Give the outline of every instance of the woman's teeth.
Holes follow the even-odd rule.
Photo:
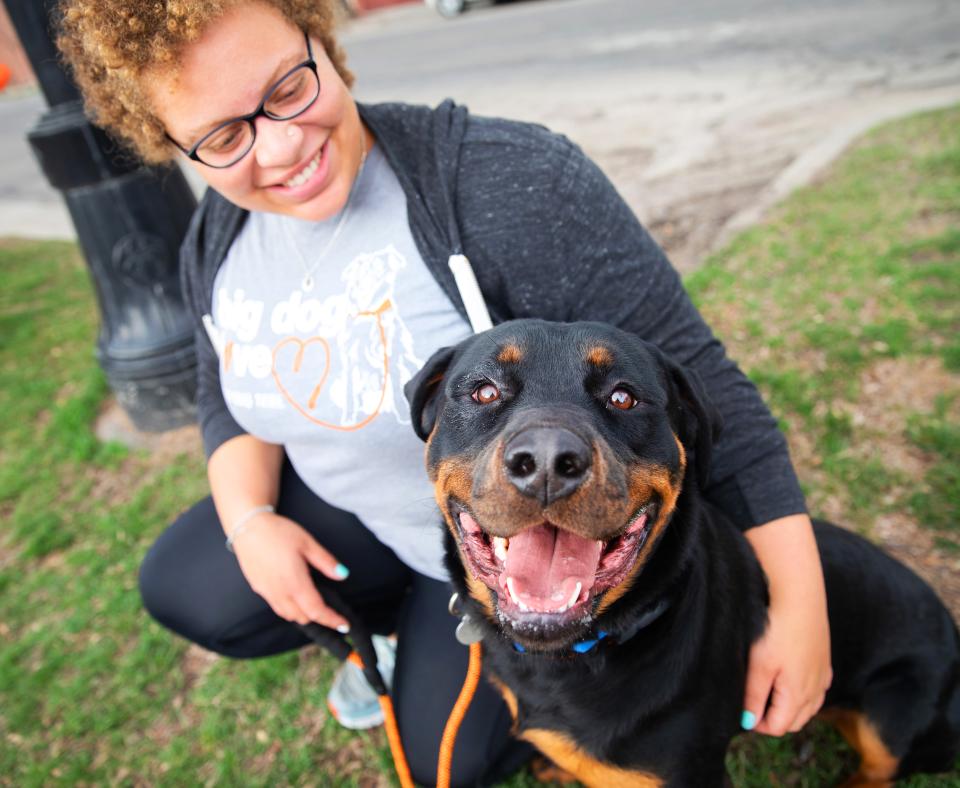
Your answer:
[[[286,188],[294,188],[299,186],[306,182],[316,171],[319,165],[322,155],[323,149],[321,148],[303,170],[283,183]]]

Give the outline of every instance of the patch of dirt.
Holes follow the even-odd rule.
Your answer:
[[[194,424],[159,433],[149,433],[138,430],[120,405],[111,397],[104,404],[94,426],[94,432],[99,440],[105,442],[117,442],[137,452],[123,460],[118,468],[86,468],[86,478],[92,483],[90,499],[115,504],[127,500],[134,486],[130,480],[141,480],[153,473],[167,467],[180,455],[202,456],[203,450],[199,428]]]
[[[351,777],[356,780],[358,785],[368,788],[380,788],[383,784],[388,786],[392,783],[369,764],[364,739],[359,736],[351,736],[334,752],[328,754],[324,759],[324,767],[328,775],[337,777],[346,781]]]
[[[913,238],[935,238],[957,228],[960,224],[960,213],[940,212],[929,210],[920,211],[907,226],[906,236]]]
[[[726,223],[755,198],[762,188],[763,183],[752,183],[732,188],[724,188],[714,193],[700,194],[687,194],[675,202],[667,202],[645,222],[646,228],[666,253],[674,267],[683,274],[696,270],[717,247],[717,242]]]
[[[254,774],[261,774],[269,772],[270,769],[283,748],[283,744],[279,739],[275,739],[265,750],[253,759],[250,771]],[[265,731],[257,731],[256,737],[259,742],[264,743],[269,740]]]
[[[935,545],[931,533],[918,525],[915,520],[902,513],[891,513],[879,517],[875,523],[872,535],[889,553],[910,567],[933,587],[951,612],[955,621],[960,622],[960,557],[938,549]]]
[[[861,388],[863,399],[861,411],[863,418],[882,432],[889,433],[895,430],[899,421],[902,427],[903,414],[913,412],[925,413],[932,410],[937,396],[947,391],[960,389],[960,375],[946,370],[938,357],[900,359],[882,359],[867,369],[861,377]]]
[[[183,685],[179,692],[175,695],[166,711],[156,719],[143,734],[158,750],[192,730],[201,722],[201,715],[194,705],[186,700],[190,692],[220,658],[217,654],[206,650],[192,643],[183,655],[180,665],[180,671],[183,677]]]
[[[850,455],[859,459],[882,458],[884,466],[899,475],[905,482],[886,491],[883,504],[894,504],[920,484],[936,460],[912,443],[906,434],[910,415],[932,413],[938,394],[960,390],[960,376],[945,369],[938,357],[880,359],[863,371],[859,381],[860,398],[853,403],[839,401],[829,404],[833,409],[849,416],[853,425]],[[956,621],[960,621],[960,557],[937,548],[934,535],[904,511],[891,511],[880,515],[868,525],[871,538],[930,582],[951,611]],[[829,490],[814,443],[799,424],[791,423],[787,438],[800,479],[815,484],[819,490]],[[841,493],[811,496],[810,505],[817,514],[840,524],[849,524],[851,517],[849,500]],[[954,405],[953,417],[960,420],[959,402]],[[813,369],[801,362],[801,368]]]
[[[90,500],[102,501],[114,504],[128,500],[134,485],[131,480],[143,477],[142,464],[132,457],[128,457],[123,460],[118,468],[112,468],[88,467],[84,469],[85,478],[89,480],[92,485],[89,495]]]
[[[181,661],[181,672],[184,678],[184,683],[181,695],[188,693],[209,671],[216,662],[220,660],[220,656],[195,644],[191,644],[186,651]]]
[[[162,467],[167,465],[176,457],[183,454],[202,454],[202,444],[198,426],[193,424],[159,433],[149,433],[137,429],[121,406],[112,398],[107,401],[98,418],[95,427],[95,433],[100,441],[115,441],[133,449],[146,450],[151,458],[148,465],[152,467]]]
[[[871,434],[869,449],[871,454],[882,457],[886,466],[903,474],[911,481],[920,482],[933,463],[931,457],[910,442],[905,434],[907,415],[913,413],[931,413],[938,395],[950,391],[960,391],[960,376],[945,369],[938,357],[914,359],[887,359],[872,365],[861,377],[862,398],[852,413],[855,425],[869,427]],[[896,512],[880,516],[873,526],[872,534],[887,550],[910,566],[933,585],[952,613],[956,621],[960,621],[960,557],[936,548],[933,534],[905,513]],[[955,402],[953,417],[960,418],[960,410]]]
[[[11,544],[12,538],[8,531],[7,533],[0,533],[0,570],[12,565],[19,558],[19,551]],[[4,519],[6,519],[7,513],[3,512]]]

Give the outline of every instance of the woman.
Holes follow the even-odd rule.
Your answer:
[[[446,263],[461,252],[471,261],[493,318],[600,319],[636,332],[700,372],[727,422],[707,495],[744,529],[771,581],[770,627],[751,652],[743,726],[775,735],[798,728],[817,710],[830,679],[829,640],[822,576],[810,525],[782,437],[755,390],[728,359],[686,297],[677,275],[603,175],[573,144],[539,127],[475,117],[448,102],[433,110],[402,105],[357,106],[348,89],[353,80],[332,32],[333,3],[295,0],[147,3],[64,1],[61,45],[96,120],[123,138],[149,163],[184,155],[209,186],[182,248],[185,292],[198,323],[199,407],[212,494],[167,529],[144,561],[140,583],[146,607],[163,624],[208,648],[237,657],[260,656],[298,647],[306,640],[296,625],[312,621],[344,631],[348,622],[324,603],[324,590],[335,587],[369,627],[398,636],[393,689],[401,733],[416,781],[432,781],[441,730],[464,675],[466,652],[452,637],[437,520],[422,467],[422,448],[409,425],[400,388],[432,351],[470,333],[462,300]],[[454,762],[454,785],[493,781],[529,756],[508,738],[509,718],[496,693],[483,686],[468,713]]]

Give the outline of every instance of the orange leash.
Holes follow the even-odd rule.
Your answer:
[[[463,686],[445,727],[442,737],[438,763],[437,788],[449,788],[453,753],[456,737],[461,723],[468,709],[479,682],[481,667],[481,647],[479,641],[469,645],[469,659],[466,678]]]
[[[479,682],[481,671],[481,648],[479,643],[472,643],[469,648],[469,660],[465,682],[450,714],[442,736],[438,762],[437,788],[449,788],[453,752],[459,728],[472,700]],[[415,788],[403,749],[390,695],[379,695],[379,701],[385,717],[385,729],[401,788]],[[348,659],[363,670],[362,658],[355,652],[351,652]]]
[[[378,695],[378,699],[384,715],[384,724],[390,748],[399,780],[402,788],[415,788],[406,758],[404,754],[394,711],[389,695]],[[361,657],[354,651],[349,654],[348,659],[363,671],[364,666]]]

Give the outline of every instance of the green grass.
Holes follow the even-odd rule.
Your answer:
[[[879,128],[858,143],[818,183],[795,194],[766,221],[738,237],[686,280],[689,290],[734,357],[761,388],[790,441],[813,513],[827,511],[868,535],[879,516],[905,517],[933,536],[932,543],[951,562],[960,554],[960,333],[960,108],[946,111],[924,114]],[[852,765],[848,751],[826,726],[814,725],[804,733],[775,742],[747,736],[735,744],[727,764],[737,786],[768,786],[787,774],[789,785],[814,786],[834,784]],[[960,786],[960,763],[953,774],[907,781],[907,786]]]
[[[945,460],[933,467],[926,477],[924,487],[910,496],[909,501],[911,510],[918,522],[925,527],[940,531],[939,545],[954,550],[960,549],[960,545],[946,536],[960,537],[960,519],[956,516],[960,508],[960,423],[949,417],[950,406],[958,399],[955,392],[952,397],[938,396],[933,413],[914,416],[908,426],[908,434],[916,446]]]
[[[324,697],[335,665],[314,650],[249,662],[201,659],[142,612],[136,587],[138,561],[168,521],[207,492],[201,457],[182,455],[166,462],[95,439],[91,426],[108,392],[94,359],[96,309],[83,266],[71,244],[0,242],[0,436],[0,785],[368,785],[391,770],[381,731],[358,735],[339,728],[326,714]],[[854,147],[819,183],[796,194],[759,226],[743,233],[688,280],[688,287],[737,360],[761,386],[791,441],[813,509],[833,511],[866,534],[879,516],[900,516],[918,524],[950,561],[960,556],[960,230],[960,109],[914,117],[876,130]],[[737,788],[776,785],[817,786],[833,784],[852,767],[851,754],[831,729],[818,725],[781,741],[743,735],[734,745],[727,763]],[[909,787],[960,785],[960,773],[908,782]],[[530,775],[519,775],[504,785],[513,788],[532,786]]]
[[[814,509],[828,504],[849,514],[850,523],[866,532],[878,513],[905,512],[935,531],[939,544],[958,545],[958,460],[955,435],[948,427],[960,414],[955,396],[945,405],[935,407],[931,391],[913,402],[891,402],[896,423],[881,435],[852,417],[863,409],[872,417],[891,391],[864,391],[864,386],[878,370],[894,370],[884,385],[908,390],[911,378],[939,363],[929,382],[957,393],[960,364],[960,181],[955,163],[960,157],[959,111],[953,110],[919,115],[875,130],[848,152],[820,182],[795,194],[765,222],[740,236],[686,281],[706,317],[726,340],[730,352],[760,386],[792,442],[802,435],[807,446],[798,459]],[[899,451],[919,450],[925,468],[921,478],[910,479],[884,457],[884,445]]]

